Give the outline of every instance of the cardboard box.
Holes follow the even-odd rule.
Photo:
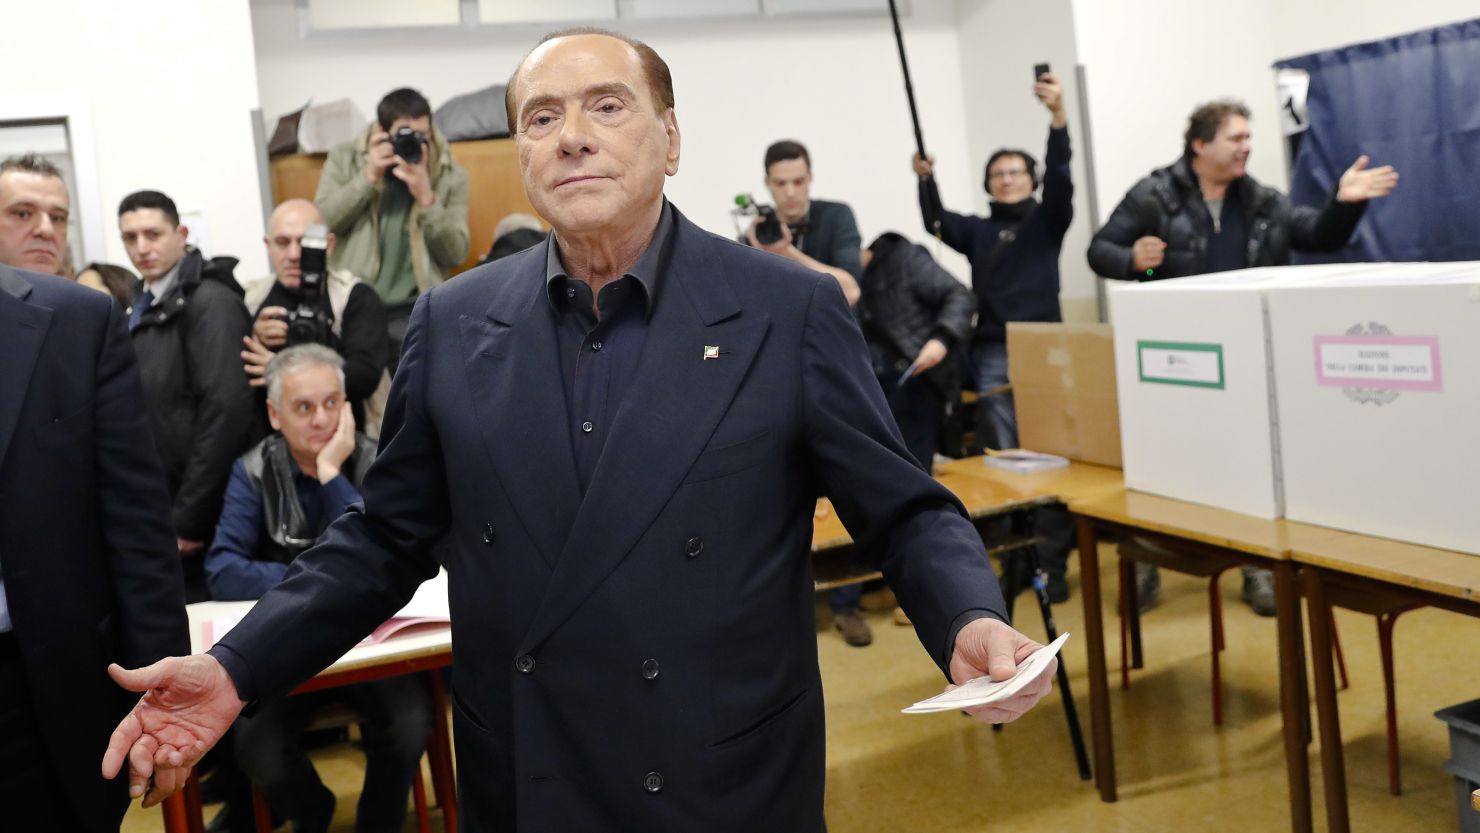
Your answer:
[[[1021,323],[1007,324],[1009,375],[1013,390],[1020,445],[1027,449],[1059,455],[1074,460],[1114,467],[1121,467],[1120,427],[1111,325],[1104,324]]]
[[[1480,439],[1476,435],[1480,409],[1480,263],[1385,264],[1376,269],[1311,286],[1277,287],[1267,292],[1274,361],[1286,517],[1296,520],[1480,555],[1480,505],[1474,484],[1480,476]]]
[[[1126,487],[1266,518],[1278,518],[1285,512],[1280,473],[1280,449],[1272,398],[1273,382],[1264,296],[1274,287],[1305,282],[1317,282],[1373,268],[1370,264],[1335,264],[1314,266],[1258,268],[1180,279],[1113,286],[1108,293],[1113,328]]]

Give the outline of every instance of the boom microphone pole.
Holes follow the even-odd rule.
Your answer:
[[[904,80],[904,84],[914,131],[918,155],[922,160],[927,158],[920,122],[895,0],[889,0],[889,7]],[[938,191],[931,176],[921,176],[920,181],[922,204],[926,224],[932,234],[939,238],[943,208],[940,203]]]

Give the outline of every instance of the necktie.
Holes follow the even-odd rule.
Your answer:
[[[136,300],[132,309],[129,320],[129,331],[132,332],[138,327],[147,311],[153,303],[154,297],[148,289],[145,289]]]

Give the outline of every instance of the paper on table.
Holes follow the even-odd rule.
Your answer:
[[[1043,673],[1069,637],[1069,633],[1063,633],[1050,644],[1036,651],[1019,664],[1017,673],[1010,679],[994,683],[987,675],[970,680],[949,691],[918,702],[901,711],[908,714],[921,714],[959,710],[1002,701],[1011,697]]]
[[[441,570],[435,577],[425,582],[418,588],[413,597],[397,614],[366,637],[358,644],[369,644],[381,641],[411,626],[450,621],[446,570]],[[202,650],[208,650],[246,616],[246,612],[219,616],[201,622]]]

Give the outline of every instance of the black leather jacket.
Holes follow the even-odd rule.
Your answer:
[[[1196,176],[1185,157],[1170,166],[1157,169],[1130,189],[1104,226],[1094,235],[1088,251],[1089,264],[1098,275],[1113,279],[1153,280],[1207,273],[1207,242],[1210,220]],[[1330,252],[1344,247],[1364,213],[1366,203],[1339,203],[1333,194],[1324,207],[1294,206],[1286,195],[1245,175],[1229,186],[1239,189],[1239,199],[1244,207],[1247,232],[1245,267],[1288,265],[1291,250]],[[1164,263],[1150,276],[1132,272],[1132,244],[1147,234],[1161,238],[1167,245]],[[1154,198],[1160,209],[1160,228],[1144,229],[1137,206],[1144,197]]]
[[[871,244],[873,259],[863,274],[857,313],[866,336],[872,342],[880,344],[907,362],[915,357],[930,338],[938,338],[954,354],[958,347],[969,342],[976,302],[971,291],[935,262],[928,250],[893,232],[886,232]],[[927,372],[926,377],[945,394],[956,387],[954,362],[947,361]]]

